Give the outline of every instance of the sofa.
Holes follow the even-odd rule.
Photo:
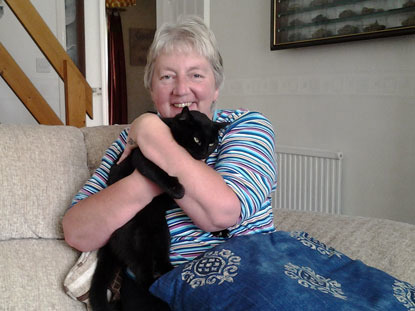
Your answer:
[[[85,304],[73,299],[66,294],[63,287],[64,280],[70,270],[78,260],[80,253],[67,245],[64,241],[61,220],[73,197],[99,164],[104,151],[117,137],[123,126],[105,126],[84,128],[80,129],[68,126],[18,125],[1,124],[0,129],[0,280],[0,310],[43,310],[56,310],[63,311],[86,310]],[[353,258],[359,259],[368,265],[378,268],[401,280],[415,284],[415,225],[387,220],[276,209],[275,214],[275,225],[278,230],[289,231],[305,231],[320,241]]]

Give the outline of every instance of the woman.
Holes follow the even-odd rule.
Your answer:
[[[155,185],[135,170],[131,175],[108,187],[106,183],[109,169],[121,154],[120,163],[138,144],[145,156],[172,176],[176,176],[185,189],[185,197],[176,201],[178,208],[168,211],[166,216],[171,232],[171,261],[174,266],[190,260],[208,249],[225,241],[223,237],[215,237],[210,233],[228,228],[231,237],[236,235],[274,231],[270,198],[276,184],[276,165],[274,157],[274,134],[270,123],[262,114],[240,110],[214,110],[214,105],[218,97],[223,80],[223,68],[215,37],[200,19],[192,17],[176,25],[165,25],[158,30],[149,51],[144,79],[158,113],[163,117],[173,117],[186,106],[204,113],[216,121],[231,123],[220,136],[218,149],[204,161],[195,160],[173,139],[169,129],[156,114],[143,114],[132,123],[130,129],[122,132],[118,140],[107,150],[101,165],[75,198],[71,207],[64,216],[63,223],[65,238],[68,244],[81,251],[89,251],[97,249],[104,245],[115,230],[127,222],[162,191]]]

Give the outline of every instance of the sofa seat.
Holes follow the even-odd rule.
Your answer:
[[[100,163],[103,153],[118,136],[124,126],[104,126],[79,129],[68,126],[15,125],[0,124],[0,306],[0,310],[17,311],[45,311],[86,310],[85,304],[74,300],[64,293],[63,282],[70,269],[75,265],[80,253],[67,246],[63,239],[61,220],[73,197]],[[278,209],[274,209],[277,230],[292,231],[305,231],[315,238],[354,259],[359,259],[368,265],[381,269],[399,279],[415,285],[415,225],[385,220],[357,217],[329,215]]]
[[[63,289],[63,281],[67,273],[79,256],[79,253],[70,248],[63,240],[47,239],[20,239],[16,240],[0,241],[0,265],[1,269],[0,278],[0,292],[1,310],[8,310],[25,311],[29,310],[56,311],[68,311],[85,310],[85,306],[67,296]]]

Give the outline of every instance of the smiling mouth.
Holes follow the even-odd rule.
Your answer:
[[[193,102],[187,102],[183,103],[179,103],[173,104],[174,107],[179,108],[189,107],[192,103]]]

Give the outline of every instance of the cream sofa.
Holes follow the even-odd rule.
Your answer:
[[[0,310],[37,311],[57,310],[62,311],[86,310],[85,305],[72,299],[65,294],[62,286],[65,277],[78,258],[79,254],[64,243],[61,225],[61,220],[74,195],[97,166],[104,151],[118,135],[123,127],[119,126],[96,127],[79,129],[63,126],[38,126],[6,125],[2,124],[0,130]],[[386,220],[341,216],[334,216],[284,210],[275,210],[275,221],[278,229],[288,231],[305,231],[321,241],[354,258],[361,259],[367,264],[385,271],[399,279],[415,284],[415,226]]]

